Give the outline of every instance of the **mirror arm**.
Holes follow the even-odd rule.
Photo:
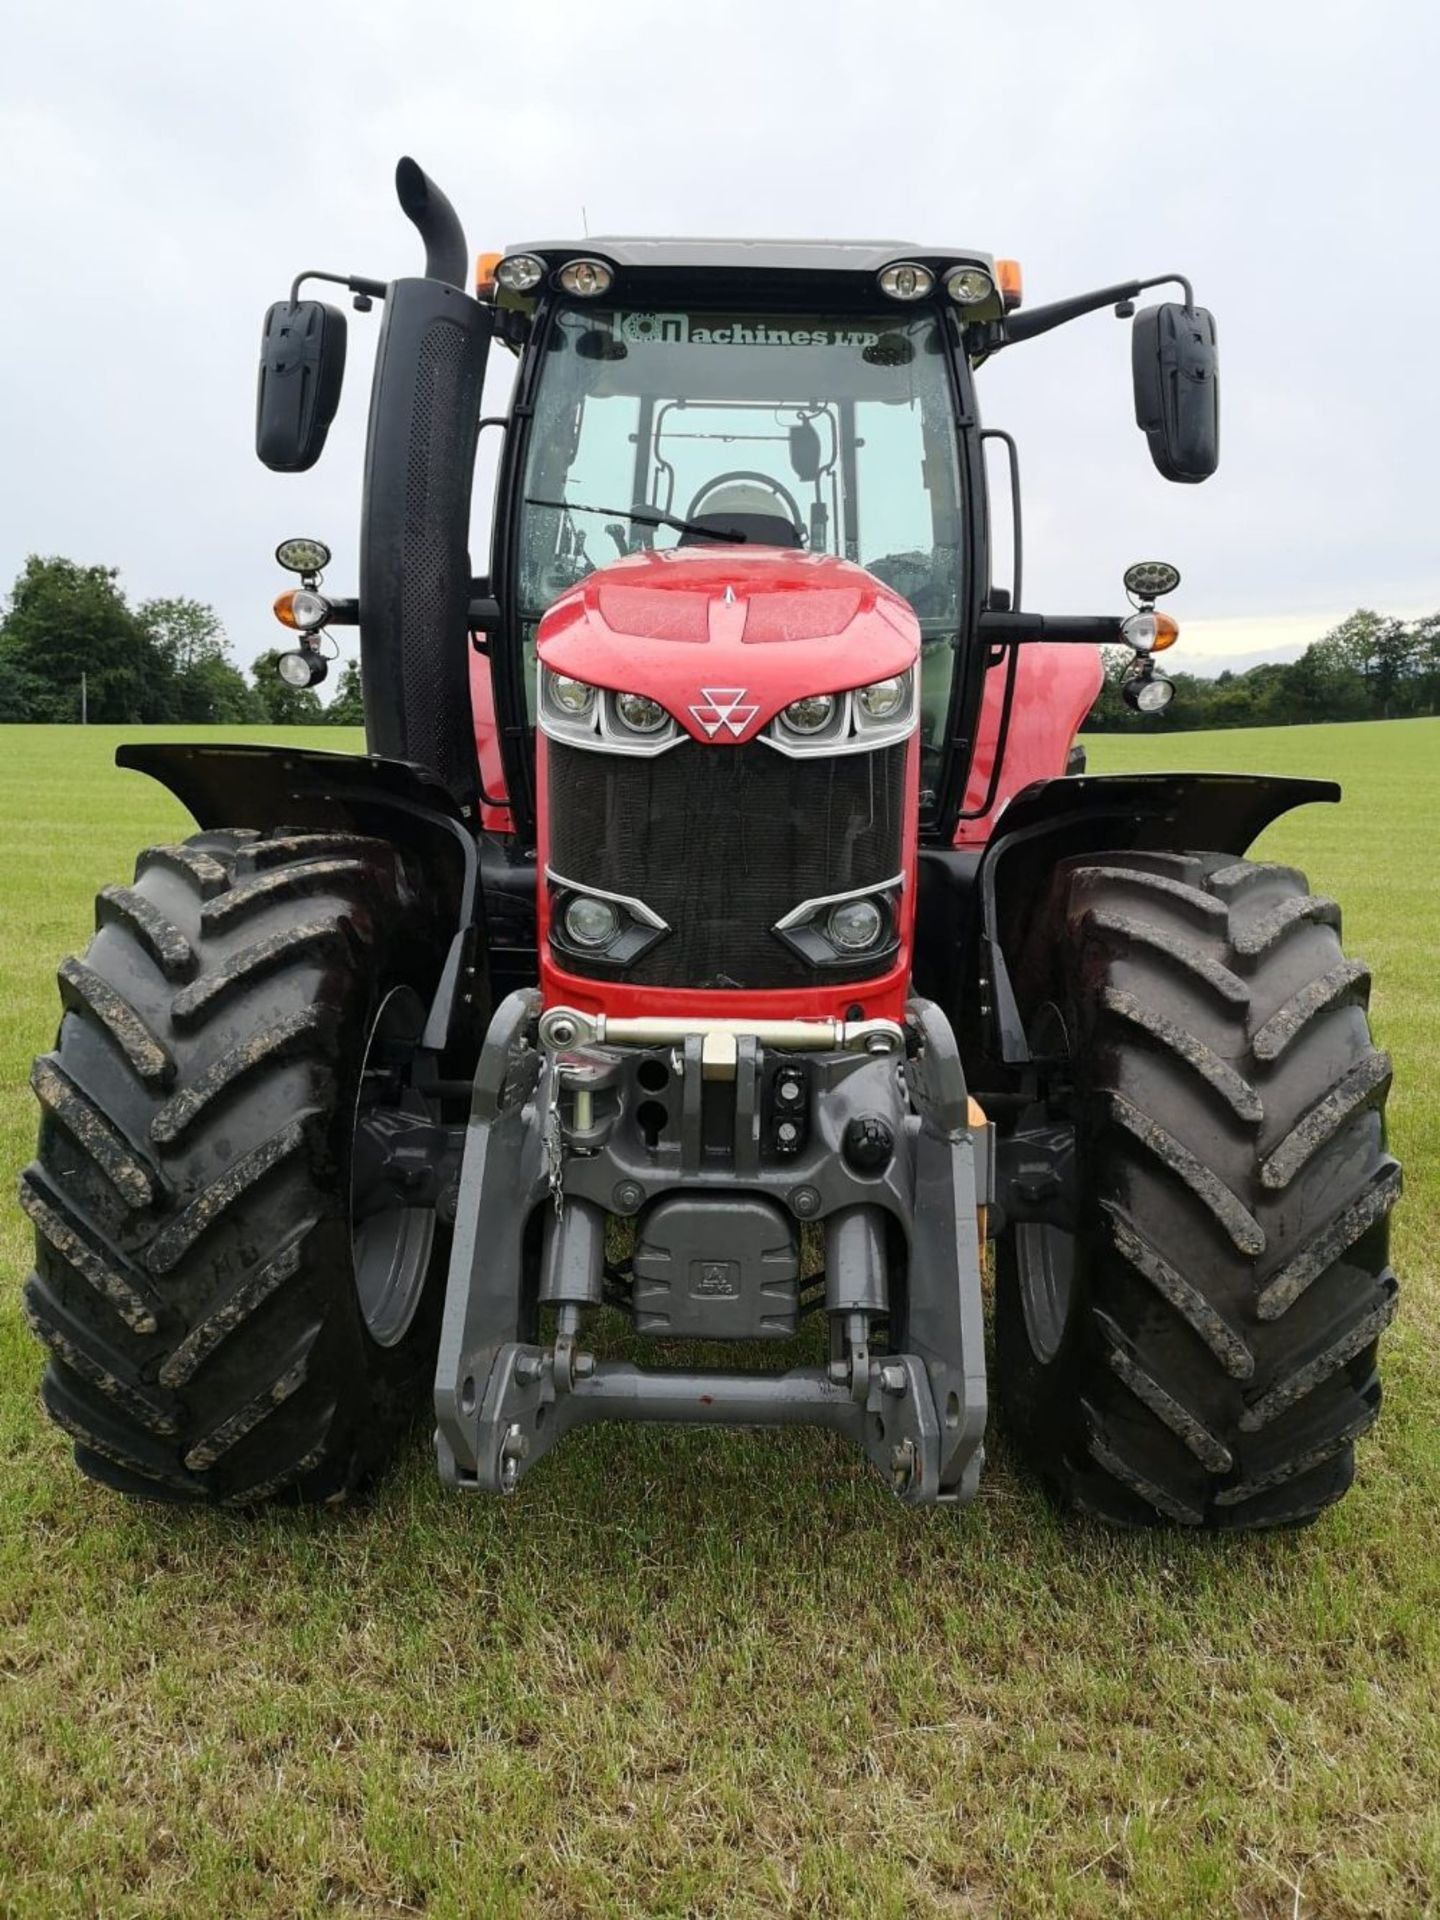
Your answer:
[[[299,300],[301,287],[306,280],[318,280],[342,286],[366,301],[384,298],[387,290],[386,283],[368,277],[340,275],[320,270],[303,270],[293,281],[290,293],[290,303],[293,307]]]
[[[1121,283],[1010,315],[1002,324],[1001,345],[1014,344],[1047,332],[1074,319],[1109,306],[1124,307],[1140,293],[1155,287],[1177,283],[1183,290],[1186,310],[1194,308],[1193,292],[1189,280],[1183,275],[1171,273],[1147,279]]]
[[[986,610],[978,614],[977,636],[987,644],[1008,646],[1037,642],[1107,646],[1125,644],[1120,616],[1048,616],[1026,612]]]

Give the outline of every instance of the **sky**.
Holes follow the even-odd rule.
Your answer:
[[[253,456],[254,381],[262,314],[302,266],[389,277],[421,270],[418,241],[393,200],[394,160],[411,152],[456,203],[473,251],[581,231],[883,237],[971,247],[1021,259],[1030,304],[1130,277],[1183,270],[1219,324],[1222,467],[1200,488],[1161,481],[1132,419],[1128,332],[1106,311],[996,357],[980,375],[984,420],[1017,436],[1025,489],[1026,607],[1048,613],[1124,611],[1120,574],[1136,558],[1167,557],[1182,569],[1176,668],[1294,652],[1359,604],[1406,617],[1440,607],[1440,383],[1428,334],[1440,303],[1440,143],[1435,138],[1440,9],[1429,0],[1212,0],[1205,8],[1063,0],[852,0],[490,4],[490,0],[312,1],[2,0],[0,31],[0,591],[32,551],[118,566],[131,599],[187,594],[217,607],[241,662],[276,642],[274,544],[289,533],[323,536],[336,553],[326,584],[354,591],[364,414],[378,315],[352,316],[346,390],[325,457],[309,475],[271,476]]]

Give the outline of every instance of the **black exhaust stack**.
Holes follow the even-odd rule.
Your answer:
[[[479,790],[470,703],[467,627],[472,572],[468,549],[469,516],[480,408],[492,324],[490,310],[463,290],[468,258],[463,230],[447,198],[408,157],[397,165],[396,186],[401,205],[426,243],[426,277],[399,279],[388,285],[375,365],[365,461],[360,564],[361,671],[368,747],[378,755],[421,763],[441,776],[463,804],[473,803]]]
[[[397,165],[395,178],[396,190],[402,209],[418,230],[426,248],[426,277],[460,287],[464,287],[469,264],[468,252],[462,227],[450,201],[413,159],[403,156]]]

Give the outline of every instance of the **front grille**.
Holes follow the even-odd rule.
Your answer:
[[[794,953],[770,929],[804,900],[883,883],[902,871],[905,744],[839,757],[789,758],[757,740],[738,747],[711,747],[689,740],[654,758],[611,755],[565,745],[549,740],[550,865],[563,879],[640,899],[667,922],[672,932],[624,973],[625,980],[660,987],[756,990],[874,978],[874,958],[816,968]],[[615,978],[614,967],[565,954],[565,970],[598,978]]]

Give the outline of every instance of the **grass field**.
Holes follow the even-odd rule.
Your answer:
[[[132,1508],[80,1478],[34,1400],[39,1362],[17,1308],[28,1237],[8,1185],[32,1149],[29,1057],[52,1037],[55,963],[86,940],[93,891],[128,874],[137,847],[184,831],[181,809],[141,777],[109,768],[117,732],[0,728],[0,1248],[9,1277],[0,1298],[0,1912],[8,1916],[451,1915],[1409,1915],[1440,1910],[1440,1040],[1433,976],[1440,931],[1440,721],[1093,741],[1094,771],[1168,764],[1337,776],[1347,804],[1288,816],[1260,844],[1345,903],[1347,946],[1375,967],[1377,1036],[1397,1059],[1392,1135],[1410,1178],[1396,1226],[1403,1312],[1386,1345],[1387,1404],[1350,1497],[1308,1533],[1264,1539],[1114,1536],[1057,1520],[1013,1469],[1000,1435],[975,1506],[915,1517],[829,1436],[592,1428],[571,1440],[508,1504],[470,1502],[439,1490],[422,1424],[399,1468],[360,1511],[241,1518]]]

